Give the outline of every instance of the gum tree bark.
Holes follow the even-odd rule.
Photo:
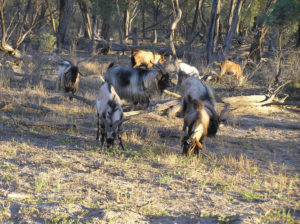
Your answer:
[[[87,3],[83,0],[78,0],[79,6],[82,14],[84,26],[84,36],[85,38],[89,38],[91,41],[92,37],[92,30],[90,18],[90,15],[89,15]]]
[[[213,1],[210,18],[209,27],[207,38],[207,43],[206,47],[207,55],[207,63],[209,64],[211,63],[214,51],[216,39],[217,39],[216,30],[218,29],[218,25],[217,22],[219,18],[220,8],[220,0],[213,0]]]
[[[71,20],[72,22],[73,9],[74,1],[72,0],[59,0],[60,5],[59,10],[59,23],[57,35],[57,49],[59,54],[62,48],[69,49],[71,46],[70,32]]]
[[[243,1],[244,0],[237,0],[234,8],[234,12],[231,24],[230,25],[229,30],[225,39],[223,47],[224,51],[224,54],[227,55],[229,51],[233,35],[235,34],[238,22],[240,18],[240,7]]]

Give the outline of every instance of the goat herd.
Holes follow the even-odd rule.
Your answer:
[[[99,141],[101,133],[101,148],[106,143],[107,147],[111,147],[118,138],[120,147],[124,149],[121,137],[122,123],[124,120],[123,110],[120,102],[120,98],[132,103],[135,105],[140,104],[147,108],[153,95],[157,94],[161,95],[171,84],[170,75],[164,67],[165,60],[163,56],[159,54],[155,54],[149,51],[137,50],[133,50],[131,57],[132,67],[110,64],[104,76],[96,101],[97,115],[98,119],[97,124],[97,140]],[[179,61],[179,72],[178,79],[180,80],[184,74],[189,77],[184,80],[182,88],[181,109],[177,116],[184,117],[184,124],[183,126],[184,136],[181,143],[184,155],[191,155],[193,152],[199,156],[206,137],[215,136],[218,130],[220,122],[220,117],[216,111],[214,95],[210,86],[203,84],[199,75],[199,71],[194,67]],[[64,60],[59,67],[56,87],[59,91],[76,93],[78,87],[80,70],[69,61]],[[220,77],[224,74],[221,72]],[[240,72],[237,76],[242,75]]]

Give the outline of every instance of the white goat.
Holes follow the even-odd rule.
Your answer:
[[[120,104],[120,99],[115,90],[113,86],[105,82],[101,86],[99,92],[96,102],[98,122],[97,123],[97,136],[96,140],[99,140],[101,131],[101,146],[103,146],[106,139],[107,146],[113,145],[116,137],[118,137],[120,146],[124,151],[124,149],[121,137],[121,133],[122,129],[121,127],[123,120],[124,122],[123,115],[123,110]]]

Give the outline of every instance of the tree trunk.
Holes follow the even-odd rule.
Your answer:
[[[71,20],[72,22],[73,7],[74,1],[72,0],[59,0],[60,4],[59,11],[59,23],[57,35],[57,49],[59,54],[62,48],[70,49],[71,45],[70,32]]]
[[[252,29],[256,28],[256,33],[254,37],[254,41],[251,45],[250,50],[248,57],[249,58],[257,62],[260,62],[262,54],[262,44],[268,29],[265,25],[265,16],[273,3],[274,3],[278,0],[268,0],[266,7],[262,16],[258,17],[255,17],[255,23]]]
[[[243,0],[237,0],[234,8],[234,12],[232,20],[232,24],[231,22],[230,27],[224,42],[223,49],[224,49],[224,53],[226,56],[229,52],[230,46],[232,39],[233,35],[235,34],[237,25],[240,17],[239,13],[240,11],[240,5],[242,4]]]
[[[298,35],[297,40],[296,47],[300,47],[300,20],[298,23]]]
[[[175,10],[176,15],[175,16],[174,20],[171,25],[171,27],[170,38],[169,36],[171,51],[172,49],[173,58],[177,59],[175,46],[173,41],[174,37],[175,30],[179,21],[180,21],[182,14],[182,12],[179,6],[179,0],[172,0]]]
[[[213,47],[214,47],[213,51],[216,52],[219,38],[220,30],[221,26],[220,25],[220,17],[221,5],[221,1],[218,5],[216,13],[215,31],[215,34],[213,39],[214,43]]]
[[[142,39],[145,40],[146,39],[146,35],[145,26],[146,28],[145,19],[145,8],[146,7],[142,6]]]
[[[129,10],[128,5],[127,3],[126,8],[124,11],[124,40],[128,40],[129,28],[129,18],[130,20],[129,16],[130,18],[129,12],[130,14]]]
[[[196,7],[195,6],[195,11],[192,25],[191,30],[190,36],[191,35],[194,33],[194,32],[196,28],[199,14],[200,14],[201,8],[201,7],[203,0],[197,0]]]
[[[238,12],[239,17],[236,28],[236,33],[239,34],[240,32],[240,26],[241,18],[240,18],[242,6],[243,6],[245,2],[246,1],[242,0],[241,4],[239,5]]]
[[[121,26],[122,22],[121,13],[120,9],[119,2],[120,1],[116,0],[116,3],[117,15],[119,19],[118,20],[119,22],[118,26],[119,40],[120,44],[123,44],[123,37],[124,39],[122,32],[122,24]]]
[[[205,11],[204,6],[205,0],[202,0],[202,3],[200,9],[200,15],[199,13],[200,20],[202,24],[203,29],[203,33],[204,37],[206,35],[207,27],[207,23],[205,19]]]
[[[107,20],[103,20],[101,30],[101,36],[105,39],[103,40],[109,41],[109,35],[110,25],[108,21]]]
[[[207,44],[206,48],[207,54],[207,63],[209,64],[211,63],[214,51],[214,46],[215,40],[214,42],[215,35],[216,25],[219,15],[218,16],[218,11],[220,11],[220,0],[213,0],[213,1],[210,18],[209,27],[207,38]]]
[[[228,31],[231,25],[234,13],[234,10],[236,3],[237,0],[231,0],[230,5],[228,20],[228,25],[227,27]]]
[[[90,16],[88,12],[88,8],[86,2],[83,0],[79,0],[79,6],[83,17],[84,29],[84,36],[85,38],[89,38],[91,41],[92,37],[92,31],[90,19]]]
[[[158,22],[159,5],[159,3],[156,5],[154,1],[153,4],[153,16],[154,24],[157,24]],[[158,39],[157,35],[157,31],[156,27],[154,27],[153,32],[153,43],[157,43],[157,39]]]

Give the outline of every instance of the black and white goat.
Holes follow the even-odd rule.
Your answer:
[[[73,95],[78,89],[79,79],[79,68],[72,63],[72,62],[65,60],[63,60],[60,64],[58,70],[58,75],[56,85],[56,90],[58,91],[62,91],[66,93],[68,92],[72,92]],[[72,100],[72,97],[70,97],[70,100]]]
[[[184,122],[183,131],[186,133],[182,140],[183,154],[189,155],[195,148],[195,152],[199,157],[199,154],[206,137],[215,136],[218,130],[220,122],[220,118],[216,110],[215,105],[215,101],[212,89],[208,85],[204,85],[198,78],[187,78],[183,84],[182,95],[181,116],[184,116]]]
[[[101,131],[101,146],[103,146],[105,139],[108,147],[114,144],[114,140],[118,137],[120,147],[124,150],[123,144],[121,139],[122,123],[124,120],[123,114],[123,110],[120,104],[120,99],[115,90],[113,86],[106,82],[101,85],[99,92],[96,102],[98,122],[97,123],[97,135],[96,140],[100,141],[99,140]]]
[[[160,96],[163,92],[170,84],[169,74],[163,68],[160,63],[153,65],[159,69],[153,69],[149,70],[140,68],[132,68],[124,66],[113,66],[113,63],[111,63],[105,75],[105,81],[113,85],[120,98],[132,102],[136,105],[139,103],[149,107],[150,99],[153,95],[160,94]]]

